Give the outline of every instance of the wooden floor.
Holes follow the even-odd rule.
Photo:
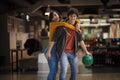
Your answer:
[[[79,67],[79,72],[77,76],[77,80],[120,80],[120,68],[118,67],[101,67],[87,68],[83,66],[81,67]],[[8,74],[6,70],[6,72],[4,71],[0,71],[0,80],[46,80],[47,74],[43,73],[39,73],[39,71],[33,71],[35,70],[31,71],[33,70],[29,71],[21,72],[16,73],[18,72],[8,72]],[[66,80],[69,80],[70,75],[70,71],[68,69],[67,78]],[[56,80],[59,80],[59,70],[57,76]]]
[[[85,67],[84,64],[83,66],[81,62],[79,62],[80,66],[79,67],[79,71],[77,75],[77,79],[75,80],[120,80],[120,66],[114,67],[116,66],[110,66],[108,65],[104,66],[98,65],[91,67]],[[48,70],[46,68],[46,65],[45,66],[41,64],[38,64],[38,70],[25,70],[24,72],[20,71],[16,72],[17,71],[12,72],[11,69],[11,67],[7,68],[8,67],[4,67],[0,68],[0,80],[47,80],[47,73],[43,73],[39,72],[44,69],[43,68],[45,68],[44,70]],[[66,80],[69,80],[70,76],[70,69],[68,69],[67,78]],[[57,80],[59,80],[59,71],[58,69],[58,73],[56,79]],[[40,66],[44,66],[42,68],[41,70]],[[33,64],[34,63],[30,64],[33,65]],[[27,62],[26,64],[28,65]],[[81,61],[80,59],[79,61]]]
[[[120,73],[97,73],[93,74],[78,74],[77,76],[77,80],[120,80]],[[34,74],[17,74],[19,75],[15,74],[1,74],[0,76],[0,80],[46,80],[46,75],[42,75],[45,77],[39,77],[38,74],[32,73]],[[67,80],[69,80],[69,75],[71,74],[67,74]],[[58,76],[56,80],[59,80]]]

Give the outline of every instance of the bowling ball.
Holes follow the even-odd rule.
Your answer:
[[[82,59],[82,63],[86,66],[91,66],[93,64],[93,60],[94,61],[92,56],[90,55],[84,55]]]

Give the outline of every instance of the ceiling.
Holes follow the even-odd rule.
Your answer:
[[[0,3],[0,14],[6,14],[4,13],[15,15],[17,15],[22,12],[25,13],[27,13],[35,16],[36,15],[43,16],[43,15],[49,5],[50,9],[54,9],[58,10],[64,14],[66,14],[66,13],[68,9],[68,8],[73,7],[77,8],[79,11],[81,15],[90,14],[96,15],[105,14],[120,14],[120,0],[1,0]],[[103,2],[104,3],[107,3],[105,4],[104,5],[103,7]]]

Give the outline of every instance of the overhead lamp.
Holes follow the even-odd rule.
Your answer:
[[[50,6],[48,5],[46,10],[44,14],[45,16],[49,16],[50,12]]]
[[[29,23],[30,20],[30,16],[28,15],[26,15],[26,19]]]
[[[45,12],[45,16],[49,16],[50,12]]]

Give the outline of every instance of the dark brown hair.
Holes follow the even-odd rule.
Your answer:
[[[59,14],[61,13],[56,10],[52,10],[50,13],[49,17],[49,21],[52,22],[53,14],[55,11],[57,13],[61,21],[62,17],[61,14]]]

